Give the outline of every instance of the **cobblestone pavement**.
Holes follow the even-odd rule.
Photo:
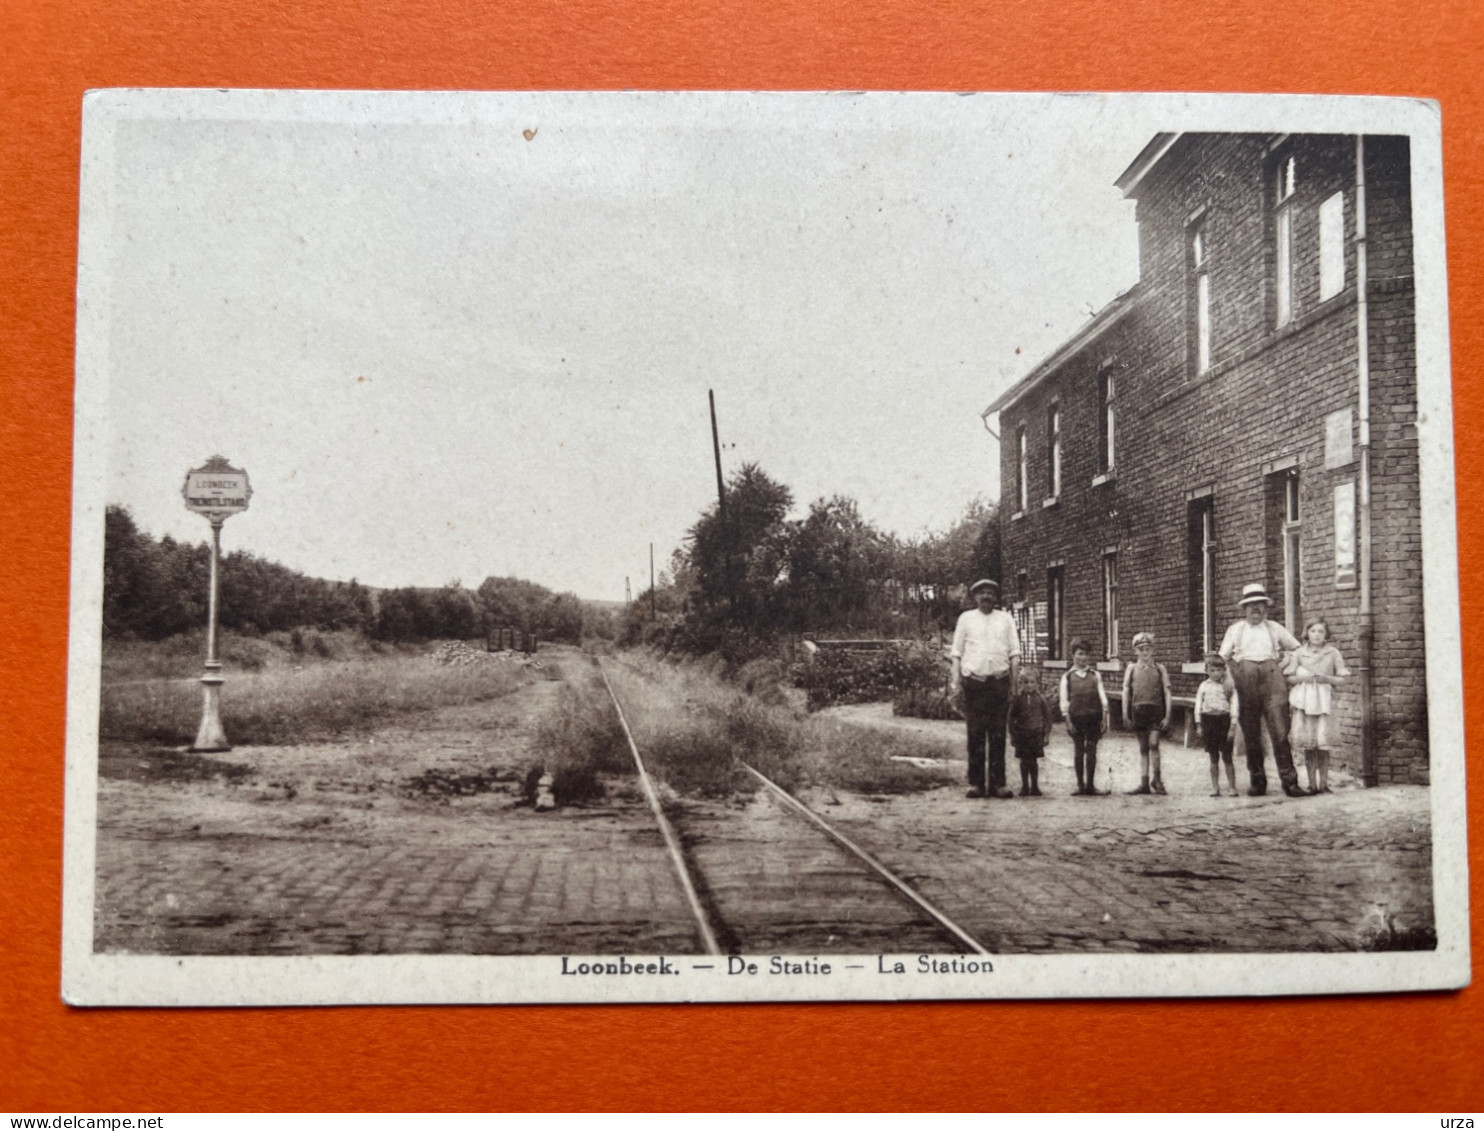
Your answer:
[[[1343,773],[1334,777],[1335,793],[1307,798],[1228,796],[1211,798],[1206,754],[1167,741],[1162,755],[1169,796],[1128,796],[1121,792],[1139,783],[1137,746],[1130,736],[1114,733],[1101,743],[1099,785],[1116,791],[1105,797],[1075,797],[1070,739],[1055,734],[1041,771],[1042,798],[970,801],[958,790],[872,800],[838,794],[839,806],[821,810],[995,952],[1116,951],[1268,951],[1343,950],[1389,942],[1425,942],[1432,925],[1430,790],[1424,786],[1398,786],[1365,790]],[[942,735],[955,761],[960,727],[911,721],[909,729]],[[884,711],[877,708],[854,712],[855,721],[888,727]],[[1018,788],[1018,767],[1012,756],[1009,767]]]
[[[246,748],[203,758],[198,779],[166,783],[148,774],[149,753],[136,750],[106,751],[100,783],[95,950],[179,954],[684,952],[696,949],[695,932],[649,810],[637,793],[621,783],[601,805],[540,814],[515,804],[528,765],[535,723],[559,684],[541,680],[504,699],[430,713],[360,741],[304,747]],[[490,775],[490,792],[450,797],[408,795],[405,781],[429,769]],[[128,777],[109,764],[133,758]]]
[[[697,938],[651,816],[631,779],[613,779],[603,802],[541,814],[517,804],[536,724],[560,685],[537,679],[504,699],[428,713],[362,739],[317,746],[241,748],[220,756],[188,756],[136,747],[106,747],[100,777],[95,947],[100,951],[182,954],[373,953],[694,953]],[[958,786],[893,797],[806,790],[803,799],[894,869],[994,952],[1343,950],[1383,942],[1425,942],[1431,914],[1429,790],[1424,786],[1362,790],[1341,777],[1335,793],[1314,799],[1211,797],[1203,752],[1166,748],[1167,797],[1072,797],[1069,741],[1058,736],[1042,769],[1043,799],[969,801]],[[675,818],[727,943],[755,953],[860,953],[952,950],[937,929],[798,817],[760,793],[727,801],[676,800]],[[420,793],[407,783],[427,771],[482,776],[482,791],[465,797]],[[1135,783],[1133,741],[1114,735],[1104,741],[1103,764],[1119,791]],[[873,707],[854,719],[869,725],[908,725],[943,738],[945,757],[958,761],[957,727],[885,719]]]

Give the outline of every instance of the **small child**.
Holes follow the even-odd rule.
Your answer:
[[[1059,702],[1068,732],[1074,743],[1074,762],[1078,795],[1090,796],[1104,794],[1094,785],[1097,763],[1097,747],[1099,739],[1107,730],[1109,707],[1101,676],[1092,666],[1092,648],[1086,641],[1079,639],[1071,643],[1072,664],[1060,682]]]
[[[1043,755],[1045,746],[1051,732],[1053,720],[1050,706],[1039,689],[1037,675],[1033,670],[1022,669],[1019,674],[1019,686],[1009,709],[1008,718],[1010,738],[1020,765],[1022,784],[1020,797],[1042,796],[1038,782],[1038,761]]]
[[[1238,795],[1233,760],[1233,741],[1231,733],[1232,707],[1235,690],[1224,659],[1214,651],[1205,657],[1206,680],[1201,683],[1196,692],[1193,716],[1209,758],[1213,797],[1220,797],[1220,764],[1224,762],[1232,797]]]
[[[1168,725],[1171,700],[1168,672],[1163,665],[1154,661],[1154,636],[1146,631],[1136,634],[1132,640],[1137,659],[1125,669],[1121,709],[1126,725],[1131,726],[1138,739],[1140,753],[1141,785],[1128,792],[1134,795],[1151,793],[1163,795],[1167,792],[1162,781],[1159,741],[1161,733]]]
[[[1292,709],[1291,742],[1294,750],[1303,750],[1310,794],[1329,792],[1329,754],[1327,732],[1327,719],[1332,703],[1332,687],[1340,685],[1351,674],[1338,650],[1330,643],[1328,625],[1322,620],[1314,620],[1305,628],[1305,641],[1293,655],[1294,669],[1288,678],[1291,686],[1289,703]]]

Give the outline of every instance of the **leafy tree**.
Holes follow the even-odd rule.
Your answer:
[[[795,609],[806,611],[798,627],[810,624],[847,624],[861,620],[872,606],[881,604],[883,584],[889,572],[891,540],[862,518],[855,500],[840,495],[814,501],[806,518],[792,527],[788,547],[788,579]]]
[[[790,490],[767,475],[756,464],[748,463],[733,474],[727,486],[725,523],[716,505],[707,508],[688,533],[686,563],[693,578],[700,614],[711,615],[726,611],[734,622],[761,628],[768,627],[774,608],[775,591],[787,567],[789,532],[785,519],[794,502]]]
[[[408,587],[384,591],[380,595],[374,633],[377,638],[389,641],[407,641],[417,638],[420,632],[419,603],[417,591]]]

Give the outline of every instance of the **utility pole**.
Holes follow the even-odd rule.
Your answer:
[[[650,557],[650,579],[651,583],[650,588],[651,620],[656,619],[656,601],[655,584],[656,586],[654,559],[654,545],[652,541],[649,545]]]
[[[731,529],[727,520],[724,485],[721,462],[714,390],[708,390],[708,395],[718,498],[718,517],[721,527],[724,563],[724,577],[730,606],[735,613],[735,594],[733,589],[731,559]]]
[[[627,575],[625,581],[625,604],[628,605],[632,604],[632,597],[630,579]]]

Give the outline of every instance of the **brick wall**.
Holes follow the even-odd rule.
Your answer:
[[[1350,408],[1354,442],[1358,389],[1354,138],[1297,135],[1275,147],[1261,135],[1195,135],[1181,138],[1137,190],[1142,276],[1137,304],[1000,412],[1003,437],[1026,427],[1031,498],[1023,513],[1008,492],[1002,509],[1007,593],[1018,570],[1027,572],[1030,602],[1045,602],[1047,566],[1064,562],[1066,634],[1102,645],[1102,555],[1116,548],[1119,566],[1119,655],[1127,660],[1134,631],[1152,630],[1177,694],[1191,694],[1202,676],[1178,671],[1202,652],[1197,546],[1192,546],[1191,497],[1208,498],[1215,519],[1215,644],[1238,613],[1236,602],[1246,582],[1268,583],[1280,617],[1284,579],[1283,479],[1297,476],[1298,631],[1315,616],[1328,621],[1332,640],[1353,667],[1359,660],[1359,589],[1336,583],[1335,489],[1359,480],[1358,450],[1342,467],[1326,467],[1326,416]],[[1421,606],[1421,563],[1408,165],[1405,138],[1367,138],[1369,325],[1372,401],[1372,520],[1375,651],[1373,729],[1381,781],[1406,781],[1425,774],[1427,759]],[[1276,170],[1291,155],[1297,173],[1292,198],[1292,318],[1278,327],[1275,276]],[[1337,192],[1344,193],[1345,288],[1324,302],[1320,296],[1319,206]],[[1205,374],[1194,371],[1191,232],[1201,227],[1210,277],[1211,367]],[[1337,760],[1358,768],[1361,730],[1358,687],[1354,682],[1338,690],[1330,731]],[[1114,471],[1101,483],[1098,476],[1098,371],[1107,366],[1117,375],[1117,440]],[[1064,488],[1055,503],[1045,503],[1047,405],[1060,404]],[[1002,444],[1002,483],[1014,484],[1018,451],[1013,441]]]

